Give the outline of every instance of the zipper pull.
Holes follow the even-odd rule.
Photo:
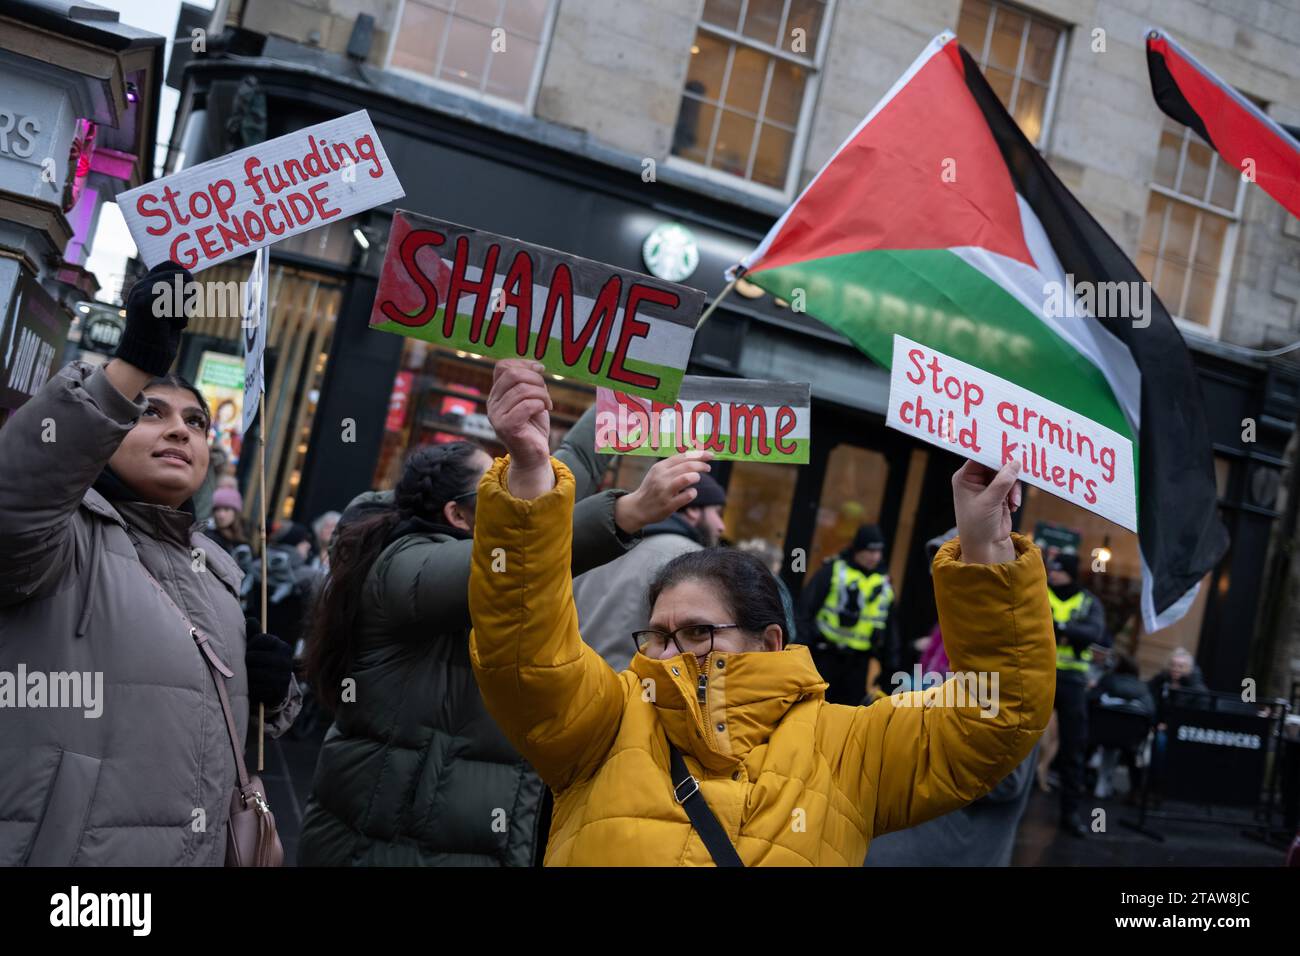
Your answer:
[[[708,680],[707,675],[701,674],[699,678],[697,690],[699,703],[704,706],[707,701],[707,686]]]

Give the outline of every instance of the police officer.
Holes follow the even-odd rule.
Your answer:
[[[1049,599],[1057,638],[1057,682],[1055,702],[1059,735],[1058,759],[1061,783],[1061,828],[1072,836],[1084,837],[1090,832],[1078,813],[1084,792],[1084,768],[1088,735],[1087,692],[1093,645],[1109,646],[1102,604],[1098,598],[1078,584],[1078,559],[1076,554],[1060,552],[1048,560]]]
[[[827,701],[858,706],[867,695],[872,659],[887,668],[896,662],[897,637],[892,613],[894,593],[887,574],[883,572],[884,538],[876,525],[860,526],[850,546],[819,569],[802,593],[799,635],[812,649],[817,670],[828,683]]]

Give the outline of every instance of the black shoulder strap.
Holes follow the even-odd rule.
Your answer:
[[[674,783],[674,797],[682,805],[695,829],[718,867],[745,867],[722,826],[712,812],[699,790],[699,782],[690,773],[679,750],[669,742],[671,778]]]

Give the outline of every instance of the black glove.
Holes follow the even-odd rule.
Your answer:
[[[169,261],[157,265],[132,286],[126,301],[126,324],[115,357],[155,376],[166,375],[179,351],[181,335],[187,324],[184,308],[186,287],[193,279],[192,274],[174,262]],[[156,316],[154,285],[160,282],[166,283],[166,291],[158,295],[158,311],[163,312],[163,317]],[[175,277],[180,274],[182,282],[182,295],[175,295]]]
[[[250,701],[255,704],[262,704],[272,707],[281,703],[286,695],[293,670],[292,649],[288,643],[273,635],[262,632],[259,624],[254,618],[246,618],[247,633],[246,662]]]

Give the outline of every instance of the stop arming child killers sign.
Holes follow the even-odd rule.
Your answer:
[[[1015,457],[1022,462],[1021,479],[1137,533],[1136,496],[1131,442],[1114,431],[1004,379],[895,334],[887,426],[997,469]]]
[[[691,449],[711,449],[717,459],[782,462],[805,465],[809,460],[810,420],[810,384],[792,383],[684,375],[676,403],[645,400],[603,388],[597,388],[595,446],[597,452],[665,457]]]
[[[142,259],[151,267],[170,259],[195,272],[280,240],[405,196],[365,109],[212,160],[122,194],[117,201]]]
[[[669,403],[676,399],[705,297],[703,292],[517,240],[399,210],[395,215],[369,326],[492,358],[529,358],[541,362],[552,373]]]

